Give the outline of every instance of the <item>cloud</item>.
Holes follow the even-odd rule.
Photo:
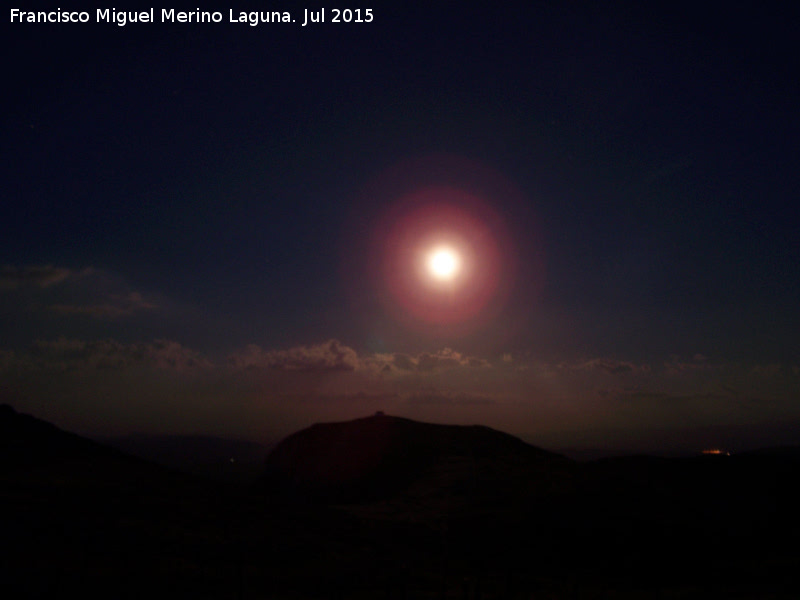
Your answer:
[[[180,370],[212,366],[211,362],[204,358],[197,352],[187,348],[176,342],[167,340],[156,340],[151,343],[124,344],[111,339],[90,341],[73,339],[60,338],[52,341],[37,341],[31,347],[28,355],[19,359],[18,363],[35,368],[64,371],[87,369],[115,370],[141,366],[159,369]]]
[[[255,344],[248,345],[246,349],[231,356],[230,362],[235,368],[249,369],[262,368],[297,371],[354,371],[359,368],[359,359],[357,353],[351,348],[334,339],[331,339],[323,343],[311,346],[299,346],[285,350],[265,351]]]
[[[477,368],[489,367],[492,365],[486,360],[481,358],[475,357],[467,357],[466,361],[466,365],[470,367]]]
[[[57,304],[50,307],[55,312],[67,315],[82,315],[100,319],[115,319],[132,315],[137,312],[156,309],[157,307],[154,303],[145,301],[139,292],[131,292],[127,294],[110,294],[105,302],[93,304],[76,305],[72,304]]]
[[[5,291],[9,309],[20,314],[30,314],[43,311],[69,317],[79,316],[108,321],[123,318],[144,311],[150,311],[159,307],[151,300],[144,298],[141,292],[136,291],[120,276],[104,270],[87,267],[80,270],[43,265],[28,266],[6,266],[0,269],[0,291]]]
[[[438,369],[452,368],[460,366],[465,363],[464,359],[461,354],[451,349],[447,348],[434,354],[426,353],[420,354],[417,360],[417,370],[422,371],[430,371]]]
[[[409,355],[405,354],[398,354],[393,354],[393,366],[401,370],[407,371],[411,371],[416,369],[417,365],[417,361]]]
[[[61,283],[74,274],[70,269],[62,268],[58,268],[51,265],[38,265],[24,266],[20,267],[8,265],[0,268],[0,290],[15,290],[23,287],[32,286],[42,288],[47,288]]]
[[[664,362],[664,366],[667,372],[672,374],[692,372],[703,371],[707,371],[719,368],[719,365],[712,364],[705,355],[697,353],[689,360],[683,359],[677,356],[671,356],[668,360]]]
[[[647,364],[637,365],[631,362],[605,358],[595,358],[588,360],[582,361],[575,363],[562,363],[558,365],[560,369],[571,371],[602,371],[609,374],[616,375],[638,372],[647,372],[651,369]]]
[[[57,338],[37,341],[25,351],[0,348],[0,388],[19,409],[35,410],[59,424],[102,428],[221,432],[262,436],[273,429],[284,435],[314,422],[344,420],[381,410],[413,419],[446,422],[478,422],[519,435],[549,435],[560,444],[574,432],[575,443],[587,443],[581,431],[597,431],[597,440],[614,439],[625,432],[646,437],[652,432],[682,432],[688,427],[749,426],[759,416],[765,431],[776,422],[798,422],[797,377],[786,363],[774,377],[764,377],[775,369],[745,364],[675,376],[662,368],[651,369],[639,363],[599,358],[549,363],[522,353],[507,364],[499,354],[496,368],[482,368],[488,362],[447,348],[436,352],[363,354],[335,339],[276,350],[249,345],[226,360],[214,361],[170,338],[131,343],[126,339]],[[701,364],[709,361],[689,358],[684,362]]]
[[[414,356],[402,353],[374,354],[360,357],[354,349],[335,339],[330,339],[322,343],[279,350],[266,350],[252,343],[228,356],[227,365],[239,369],[270,369],[284,371],[343,371],[386,372],[392,370],[412,372],[433,372],[461,367],[478,368],[491,366],[488,361],[480,357],[467,356],[448,348],[434,353],[424,352]],[[27,360],[39,365],[58,364],[63,368],[82,366],[92,366],[100,368],[128,366],[134,364],[148,364],[158,366],[182,366],[211,365],[209,361],[196,352],[171,341],[161,340],[146,344],[125,344],[112,339],[91,341],[60,338],[53,341],[38,341],[33,344]],[[100,316],[114,316],[122,312],[124,308],[112,309],[98,306],[88,307],[59,307],[59,311]],[[127,311],[154,307],[135,293],[119,300],[130,306]]]
[[[380,361],[382,365],[387,365],[401,371],[431,372],[462,367],[489,367],[490,363],[486,360],[478,357],[466,356],[449,348],[446,348],[435,353],[423,352],[416,356],[400,353],[385,355],[375,355],[370,361]]]

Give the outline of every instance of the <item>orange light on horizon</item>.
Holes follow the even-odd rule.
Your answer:
[[[730,456],[730,452],[717,448],[713,448],[711,449],[706,449],[702,450],[702,454],[705,455],[719,455]]]

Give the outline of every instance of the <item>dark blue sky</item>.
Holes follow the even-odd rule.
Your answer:
[[[36,354],[91,362],[115,345],[123,363],[156,351],[156,340],[167,340],[219,372],[256,345],[270,378],[286,366],[276,356],[337,355],[322,366],[364,377],[297,395],[395,394],[398,410],[417,416],[413,394],[433,392],[452,412],[420,415],[441,420],[483,420],[508,429],[510,404],[526,397],[585,403],[609,393],[684,399],[680,416],[657,417],[648,403],[637,417],[649,423],[692,423],[695,415],[725,414],[725,389],[739,401],[777,402],[758,422],[795,420],[800,360],[800,254],[796,240],[799,218],[798,18],[777,4],[592,3],[534,2],[475,8],[467,5],[375,7],[373,23],[302,26],[303,4],[271,7],[294,11],[298,24],[22,24],[3,21],[4,52],[0,232],[3,243],[0,323],[10,397],[82,426],[67,400],[54,408],[28,383],[47,361]],[[410,190],[419,182],[482,191],[480,219],[494,219],[514,274],[504,276],[504,296],[460,328],[415,323],[405,317],[369,266],[381,220],[403,205],[400,196],[377,185],[398,168]],[[458,414],[461,383],[421,378],[426,355],[446,359],[445,349],[487,364],[472,392],[501,410]],[[610,374],[636,366],[649,380],[574,384],[569,374],[593,369]],[[670,388],[670,367],[713,363],[716,375]],[[392,357],[385,373],[413,371],[414,381],[379,385],[365,375],[378,356]],[[497,374],[510,363],[521,372],[561,368],[559,385],[542,390],[545,375],[519,380]],[[349,413],[329,407],[328,412],[281,404],[286,424]],[[773,369],[773,387],[729,379]],[[558,412],[559,430],[572,430],[570,410]],[[639,422],[629,416],[605,425],[631,429]],[[355,362],[341,363],[336,347],[355,353]],[[484,169],[503,184],[477,177]]]

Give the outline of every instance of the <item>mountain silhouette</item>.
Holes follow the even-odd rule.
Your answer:
[[[537,486],[549,486],[553,477],[569,469],[573,462],[562,456],[528,444],[513,436],[480,425],[466,426],[425,423],[379,413],[373,416],[345,422],[317,424],[291,435],[276,446],[266,459],[265,472],[260,484],[262,490],[292,498],[342,503],[361,503],[378,501],[400,496],[417,501],[453,502],[464,501],[474,504],[492,504],[530,491]]]
[[[429,424],[382,415],[338,423],[317,424],[285,438],[267,458],[255,494],[241,486],[218,486],[131,456],[0,405],[0,520],[5,552],[0,564],[0,594],[9,598],[72,596],[90,599],[113,597],[173,598],[177,597],[378,598],[683,597],[798,598],[796,538],[800,535],[798,468],[793,449],[740,455],[674,459],[634,455],[581,464],[486,427]]]
[[[65,431],[48,422],[26,414],[16,412],[10,405],[4,404],[0,406],[0,482],[15,488],[23,488],[48,486],[58,489],[60,494],[70,491],[76,491],[83,494],[90,490],[126,494],[136,491],[171,489],[188,481],[187,477],[146,460],[128,455],[119,450],[70,432]]]

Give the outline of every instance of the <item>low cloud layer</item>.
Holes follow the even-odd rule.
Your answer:
[[[650,369],[649,365],[643,364],[636,364],[631,362],[605,358],[594,358],[586,360],[569,363],[563,363],[559,364],[559,368],[567,370],[578,371],[590,371],[595,370],[607,373],[613,375],[641,372],[648,372]]]
[[[61,283],[74,274],[70,269],[62,268],[58,268],[51,265],[43,265],[15,266],[7,265],[0,268],[0,290],[15,290],[23,287],[32,286],[42,288],[47,288]]]
[[[266,351],[256,345],[249,345],[243,352],[238,352],[231,356],[230,361],[236,368],[251,369],[271,369],[297,371],[354,371],[359,368],[359,359],[355,351],[337,340],[332,339],[323,343],[310,346],[300,346],[285,350],[276,350]]]
[[[153,430],[255,436],[264,429],[282,435],[315,422],[355,418],[380,410],[418,420],[470,424],[483,424],[547,444],[596,445],[608,438],[624,439],[623,431],[681,432],[686,426],[743,430],[759,415],[769,417],[757,424],[762,438],[774,423],[800,423],[800,409],[796,405],[800,376],[797,365],[772,364],[758,365],[729,364],[700,357],[676,357],[648,364],[603,357],[555,362],[500,353],[490,358],[471,356],[450,348],[417,353],[361,353],[339,340],[332,339],[316,344],[270,350],[252,344],[223,357],[213,358],[173,340],[125,343],[115,339],[86,340],[63,338],[37,341],[23,351],[0,349],[0,381],[6,402],[72,429]]]
[[[105,321],[120,320],[138,313],[152,311],[158,308],[157,303],[134,289],[122,278],[110,272],[89,267],[77,270],[49,265],[7,266],[0,268],[0,292],[4,292],[4,310],[17,316],[34,314],[63,317],[67,319],[86,317]]]
[[[171,370],[180,370],[211,367],[211,362],[204,358],[197,352],[184,347],[177,342],[166,340],[159,340],[149,343],[124,344],[114,340],[104,340],[88,341],[61,338],[53,341],[38,341],[33,344],[28,354],[19,358],[18,366],[47,370],[64,371],[94,369],[123,369],[137,367],[146,367]]]
[[[490,361],[477,357],[465,355],[450,348],[446,348],[433,353],[423,352],[417,355],[412,355],[404,353],[380,354],[365,358],[362,364],[378,368],[384,371],[411,372],[429,372],[445,370],[463,367],[491,367]]]
[[[127,294],[109,294],[103,302],[88,304],[53,304],[50,309],[58,314],[87,316],[99,319],[116,319],[129,316],[141,311],[149,311],[157,308],[156,304],[144,300],[141,294],[137,292],[131,292]]]

